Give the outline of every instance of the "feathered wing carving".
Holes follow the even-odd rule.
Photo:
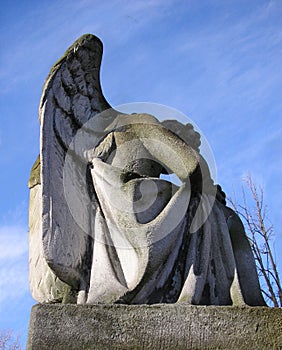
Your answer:
[[[42,220],[41,227],[42,231],[36,234],[41,235],[43,244],[42,256],[38,253],[37,259],[31,256],[31,263],[36,264],[41,259],[45,260],[57,278],[66,283],[74,290],[82,290],[88,287],[91,262],[88,261],[91,255],[87,252],[93,248],[93,238],[91,234],[91,217],[88,212],[94,209],[95,201],[90,201],[90,190],[81,184],[86,184],[87,168],[87,162],[77,154],[77,148],[83,148],[83,144],[78,146],[72,142],[79,129],[83,134],[84,142],[91,140],[92,144],[97,142],[97,138],[87,127],[83,129],[83,125],[92,119],[98,125],[98,129],[103,130],[105,125],[111,122],[112,116],[100,117],[95,121],[95,116],[110,108],[102,93],[99,76],[102,53],[102,43],[97,37],[87,34],[78,39],[66,52],[64,56],[53,66],[45,82],[39,109],[39,115],[41,127],[41,148],[40,152],[41,168],[41,188],[42,203],[33,204],[33,211],[37,204],[42,204]],[[69,167],[69,157],[75,162],[75,169]],[[63,177],[68,172],[68,179],[67,183]],[[80,212],[74,213],[78,207]]]
[[[30,273],[32,294],[38,302],[61,301],[82,303],[119,301],[124,302],[145,303],[186,301],[192,303],[223,304],[238,303],[254,305],[263,305],[255,270],[255,266],[243,228],[235,214],[225,206],[224,193],[212,182],[207,164],[199,153],[200,137],[190,124],[184,125],[176,121],[165,121],[161,124],[149,114],[122,115],[110,108],[102,93],[99,77],[99,72],[102,54],[102,43],[94,35],[84,35],[74,43],[61,59],[54,65],[44,85],[39,111],[41,130],[40,160],[34,164],[30,180]],[[134,210],[125,214],[126,220],[119,213],[119,206],[123,211],[127,201],[121,201],[121,190],[134,199],[139,192],[139,180],[144,186],[150,179],[159,184],[156,188],[157,206],[149,207],[138,216]],[[168,167],[167,173],[173,172],[184,182],[180,187],[172,187],[158,178],[164,165]],[[113,198],[114,185],[123,179],[124,183],[116,194],[117,205],[106,205],[106,198]],[[164,226],[171,221],[169,214],[179,218],[171,229]],[[119,246],[119,237],[125,237],[127,245]],[[148,193],[152,196],[155,192],[148,188]],[[162,147],[153,142],[157,138]],[[133,182],[127,183],[128,175]],[[129,247],[135,247],[130,250],[123,250]],[[221,291],[218,297],[216,288]],[[118,232],[117,223],[122,232]],[[161,236],[166,231],[169,235]]]

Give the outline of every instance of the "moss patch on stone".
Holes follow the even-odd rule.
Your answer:
[[[35,162],[32,167],[30,175],[28,182],[28,186],[30,189],[41,183],[40,169],[41,167],[40,157],[39,154]]]

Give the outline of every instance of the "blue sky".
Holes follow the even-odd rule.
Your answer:
[[[229,196],[234,191],[239,193],[243,177],[250,172],[256,183],[264,187],[265,197],[276,234],[275,244],[278,266],[282,272],[282,260],[279,254],[282,248],[281,226],[282,130],[282,2],[278,0],[205,0],[105,1],[88,0],[74,1],[57,0],[51,1],[5,1],[1,1],[0,115],[0,168],[1,184],[0,223],[0,328],[11,328],[21,335],[25,343],[30,310],[35,301],[30,297],[28,282],[28,245],[27,236],[28,190],[27,185],[30,169],[39,151],[39,138],[38,107],[42,86],[51,66],[78,37],[85,33],[93,33],[103,41],[104,49],[101,78],[104,94],[112,106],[134,102],[151,102],[163,104],[179,110],[196,122],[209,142],[217,163],[218,181]]]

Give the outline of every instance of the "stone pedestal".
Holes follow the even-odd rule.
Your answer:
[[[99,349],[103,350],[114,349],[146,349],[150,350],[169,349],[237,349],[257,349],[282,349],[282,310],[263,307],[235,307],[193,306],[182,303],[180,304],[136,305],[98,305],[48,304],[36,305],[32,308],[27,349],[31,350],[58,349],[66,350]]]

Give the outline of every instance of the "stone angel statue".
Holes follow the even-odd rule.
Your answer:
[[[200,137],[191,124],[183,124],[175,120],[160,121],[150,114],[123,114],[111,108],[104,97],[100,86],[99,73],[102,54],[102,42],[93,35],[84,35],[74,43],[52,68],[44,86],[39,110],[40,130],[40,155],[32,169],[29,182],[30,192],[29,224],[30,244],[30,283],[32,295],[38,302],[89,303],[115,303],[142,304],[184,302],[197,305],[265,305],[260,290],[254,259],[240,219],[225,203],[225,196],[221,188],[213,183],[208,166],[200,152]],[[179,179],[178,183],[166,179],[173,174]]]

